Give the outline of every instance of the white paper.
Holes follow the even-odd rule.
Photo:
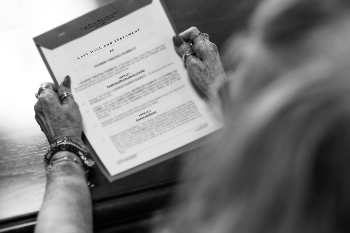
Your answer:
[[[89,34],[66,44],[54,50],[42,49],[45,56],[58,82],[61,83],[66,75],[70,75],[72,82],[72,94],[79,105],[83,118],[84,133],[108,171],[113,176],[163,155],[211,133],[222,127],[219,117],[195,91],[181,60],[175,52],[172,40],[175,33],[159,0],[154,0],[153,3]]]

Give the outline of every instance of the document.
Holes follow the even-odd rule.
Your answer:
[[[38,37],[34,39],[45,62],[56,83],[61,83],[68,74],[72,79],[72,91],[75,101],[79,104],[83,119],[83,131],[95,152],[110,176],[115,177],[141,165],[154,160],[170,152],[174,151],[218,130],[222,127],[220,116],[200,96],[193,86],[182,61],[175,52],[172,37],[176,34],[162,2],[158,0],[147,0],[131,1],[122,0],[112,2],[103,7]]]

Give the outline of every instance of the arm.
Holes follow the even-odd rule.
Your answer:
[[[43,203],[37,220],[36,233],[42,233],[51,232],[49,233],[62,232],[69,233],[92,232],[92,207],[91,198],[85,175],[85,171],[82,166],[82,162],[79,157],[73,153],[66,151],[61,151],[54,154],[51,160],[50,170],[47,175],[47,183]],[[38,96],[38,101],[35,106],[35,117],[42,130],[45,134],[50,144],[61,138],[66,137],[75,140],[83,149],[85,146],[81,139],[82,129],[82,119],[78,106],[72,97],[70,97],[60,100],[58,95],[64,92],[70,92],[70,79],[68,75],[58,89],[52,84],[48,84],[51,88],[39,89]],[[61,159],[66,156],[68,159]]]
[[[90,193],[87,184],[84,171],[80,165],[71,161],[61,162],[54,165],[47,177],[47,185],[43,203],[39,214],[35,231],[37,233],[44,233],[49,232],[53,233],[57,232],[74,233],[87,233],[92,232],[92,206]],[[74,154],[69,152],[57,152],[53,159],[58,159],[62,157],[80,158]]]

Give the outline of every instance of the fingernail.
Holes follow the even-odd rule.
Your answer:
[[[63,85],[65,87],[70,88],[71,83],[70,76],[66,76],[64,80]]]
[[[176,47],[180,47],[183,43],[183,42],[182,38],[178,35],[176,36],[174,36],[173,39],[174,44]]]

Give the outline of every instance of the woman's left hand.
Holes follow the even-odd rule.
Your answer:
[[[215,44],[209,41],[209,37],[206,33],[201,33],[196,27],[192,27],[174,38],[175,49],[178,55],[183,58],[191,79],[197,86],[209,99],[213,99],[217,94],[218,89],[227,81],[226,74],[222,65],[218,50]]]

